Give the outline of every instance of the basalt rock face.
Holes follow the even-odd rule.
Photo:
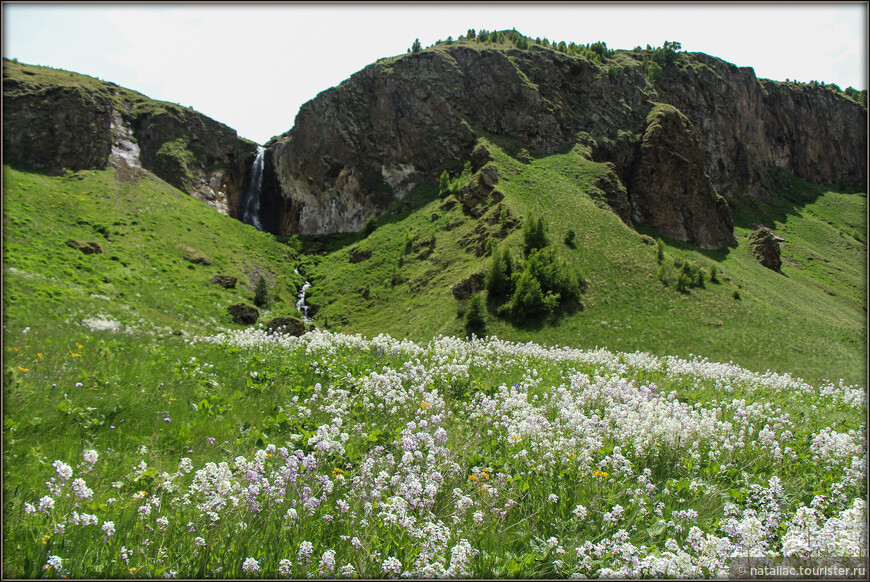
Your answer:
[[[525,50],[460,42],[376,62],[303,106],[291,131],[266,144],[274,160],[275,184],[293,218],[280,220],[284,232],[323,233],[362,229],[368,215],[380,213],[419,182],[435,182],[444,168],[454,171],[470,160],[475,171],[487,161],[472,159],[477,137],[485,133],[505,136],[537,157],[554,154],[582,141],[590,146],[594,161],[613,163],[605,198],[625,222],[630,217],[665,234],[710,249],[734,243],[730,211],[719,194],[764,196],[779,167],[807,181],[866,183],[866,108],[826,88],[758,80],[753,72],[702,54],[677,53],[664,68],[660,80],[652,85],[643,74],[643,51],[619,52],[601,64],[535,45]],[[657,131],[650,132],[648,115],[662,104],[672,105],[675,112],[660,120]]]
[[[461,164],[472,155],[478,131],[515,136],[535,155],[551,154],[573,142],[577,129],[587,123],[603,129],[613,122],[604,118],[614,114],[630,125],[631,109],[626,103],[611,105],[609,80],[596,79],[596,68],[590,63],[547,50],[501,51],[456,45],[446,50],[433,50],[381,61],[362,70],[339,86],[325,91],[302,107],[292,130],[269,143],[282,195],[293,202],[298,216],[297,231],[312,234],[362,229],[368,215],[382,213],[394,199],[404,196],[414,185],[430,180],[446,166]],[[595,100],[595,108],[574,108],[570,103],[584,98],[573,93],[577,90]],[[642,103],[642,93],[625,88],[635,105]]]
[[[650,113],[639,156],[630,184],[632,216],[638,223],[651,225],[661,234],[687,242],[704,249],[716,249],[736,242],[733,235],[733,224],[727,202],[716,193],[703,167],[703,156],[689,120],[672,106],[659,105]]]
[[[235,218],[240,199],[245,191],[250,171],[256,152],[256,145],[239,138],[234,130],[195,111],[175,106],[155,108],[130,117],[130,124],[140,148],[141,166],[150,170],[177,188],[212,206],[220,212]]]
[[[126,170],[145,169],[225,214],[233,215],[238,199],[244,191],[256,145],[239,138],[235,131],[193,110],[173,104],[153,101],[138,93],[84,75],[3,60],[3,163],[55,175],[67,170],[104,169],[109,165]]]
[[[105,168],[112,148],[111,115],[112,111],[111,100],[104,96],[94,95],[79,87],[51,86],[31,88],[16,79],[7,79],[4,73],[3,86],[3,149],[4,163],[35,170],[58,173],[66,169],[74,171],[95,168]]]
[[[691,120],[703,152],[705,168],[717,190],[724,195],[746,194],[767,197],[766,187],[775,168],[782,168],[805,180],[816,183],[866,184],[867,111],[865,107],[841,95],[823,87],[757,79],[752,68],[739,67],[704,54],[693,53],[684,57],[676,66],[666,68],[657,89],[660,100],[676,107]]]

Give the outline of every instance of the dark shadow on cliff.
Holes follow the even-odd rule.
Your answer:
[[[640,234],[661,239],[667,246],[683,250],[694,251],[703,255],[712,260],[719,262],[724,261],[732,250],[737,248],[737,243],[717,249],[709,250],[698,248],[690,243],[659,234],[658,232],[644,225],[635,223],[633,225],[636,231]]]
[[[410,215],[438,198],[438,185],[423,183],[417,185],[407,194],[402,198],[393,202],[391,206],[380,216],[376,218],[375,224],[379,227],[384,225],[398,223],[407,219]]]

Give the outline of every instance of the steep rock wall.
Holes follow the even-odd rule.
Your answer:
[[[676,65],[665,69],[657,89],[660,100],[676,107],[692,121],[705,158],[705,168],[717,190],[724,195],[748,194],[765,197],[770,173],[782,168],[805,180],[817,183],[866,184],[867,110],[858,103],[822,87],[757,79],[752,68],[739,67],[704,54],[692,53]]]
[[[233,216],[239,196],[243,193],[256,145],[238,137],[234,130],[195,111],[172,104],[153,101],[138,93],[84,75],[4,60],[3,75],[3,154],[5,163],[31,170],[55,174],[68,170],[105,169],[108,164],[142,167],[221,212]]]
[[[751,69],[742,69],[706,55],[682,53],[665,68],[659,82],[652,86],[643,74],[640,53],[622,52],[603,65],[535,45],[529,50],[494,48],[460,42],[377,62],[303,106],[292,130],[267,144],[275,160],[276,184],[297,218],[280,221],[303,233],[322,233],[361,229],[368,215],[378,213],[420,181],[434,181],[442,168],[456,167],[469,158],[477,135],[484,132],[506,136],[538,156],[555,153],[583,139],[591,142],[594,159],[612,162],[633,206],[631,217],[664,233],[711,248],[733,241],[730,213],[716,191],[728,196],[746,194],[764,196],[779,167],[809,181],[866,183],[866,107],[823,88],[757,80]],[[677,173],[666,180],[643,185],[636,179],[664,160],[650,151],[675,139],[689,150],[680,154],[692,164],[664,164]],[[665,125],[677,133],[648,141],[642,154],[648,115],[657,102],[673,105],[689,125]],[[693,210],[692,228],[677,228],[660,213],[648,211],[654,205]],[[694,132],[694,140],[684,139],[685,127]],[[702,198],[714,206],[705,209],[697,205]]]
[[[112,133],[110,129],[112,118],[112,100],[106,96],[96,95],[79,87],[49,86],[30,88],[25,83],[4,77],[3,86],[3,154],[5,163],[40,171],[55,173],[68,169],[74,171],[93,168],[105,168],[112,147]]]
[[[630,183],[632,218],[639,223],[653,225],[661,234],[688,242],[702,249],[716,249],[736,242],[733,233],[733,223],[726,201],[716,193],[703,167],[703,156],[689,120],[672,106],[659,105],[650,112],[641,147],[640,156]],[[667,199],[670,203],[662,204],[662,199]]]

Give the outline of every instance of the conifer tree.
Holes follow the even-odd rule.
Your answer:
[[[504,257],[497,247],[492,252],[490,267],[487,273],[485,284],[487,292],[490,298],[500,298],[506,296],[508,291],[508,280],[506,279]]]
[[[265,307],[269,302],[269,293],[267,281],[263,275],[261,275],[256,283],[253,302],[258,307]]]
[[[441,172],[439,183],[439,193],[441,197],[446,197],[449,192],[450,183],[449,182],[449,175],[446,169]]]
[[[546,233],[546,229],[542,217],[535,219],[530,217],[524,225],[523,233],[524,237],[524,252],[528,255],[532,250],[546,247],[549,243]]]

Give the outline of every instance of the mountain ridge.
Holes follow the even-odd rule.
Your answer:
[[[634,175],[649,112],[660,102],[673,106],[686,120],[698,143],[682,143],[704,166],[693,174],[676,169],[678,159],[658,160],[659,171],[676,172],[690,198],[707,175],[712,189],[727,196],[747,194],[764,198],[782,170],[816,183],[865,183],[866,107],[824,88],[755,79],[753,71],[702,54],[665,51],[660,74],[651,82],[643,69],[657,51],[617,51],[600,62],[579,55],[571,56],[551,48],[534,45],[527,49],[465,41],[441,44],[418,52],[376,62],[303,106],[292,129],[267,143],[268,156],[273,159],[279,190],[272,195],[282,198],[294,221],[282,221],[284,230],[311,233],[360,230],[367,216],[380,212],[419,182],[434,182],[443,168],[455,175],[471,152],[481,131],[506,136],[534,156],[550,155],[581,142],[591,145],[593,161],[611,161],[630,201],[639,181]],[[688,209],[675,218],[646,222],[652,229],[684,241],[705,239],[670,225],[688,220]],[[721,234],[702,246],[714,249],[734,242]],[[655,200],[677,207],[679,200],[657,190]],[[701,230],[728,230],[726,216]],[[707,208],[716,208],[715,198],[708,197]]]
[[[710,249],[733,244],[730,210],[721,200],[743,195],[767,199],[772,188],[783,184],[782,171],[814,183],[866,184],[866,107],[829,88],[757,79],[750,67],[739,67],[703,53],[679,52],[671,42],[665,48],[609,52],[601,42],[594,50],[536,43],[514,31],[504,31],[502,42],[480,42],[480,38],[439,43],[412,53],[381,59],[302,105],[292,128],[267,142],[263,186],[264,228],[277,234],[320,234],[361,230],[369,217],[379,215],[419,183],[434,183],[445,168],[455,178],[483,133],[503,135],[527,155],[546,156],[581,143],[590,147],[590,160],[609,163],[626,195],[609,198],[617,213],[630,206],[632,219],[663,234]],[[238,217],[239,205],[257,147],[223,125],[178,104],[159,103],[112,84],[94,80],[66,97],[50,98],[51,91],[70,91],[70,87],[48,89],[27,78],[39,75],[15,62],[4,60],[4,161],[24,167],[35,164],[50,171],[104,167],[111,141],[111,111],[118,111],[141,144],[142,163],[162,178],[231,217]],[[649,113],[668,104],[682,120],[673,135],[661,135],[656,146],[641,147],[649,126]],[[44,140],[39,135],[54,135],[50,127],[27,126],[34,110],[49,118],[60,115],[52,125],[89,138],[68,145],[64,138]],[[674,175],[662,185],[648,179],[655,173]],[[651,207],[673,209],[663,214],[649,212]]]

